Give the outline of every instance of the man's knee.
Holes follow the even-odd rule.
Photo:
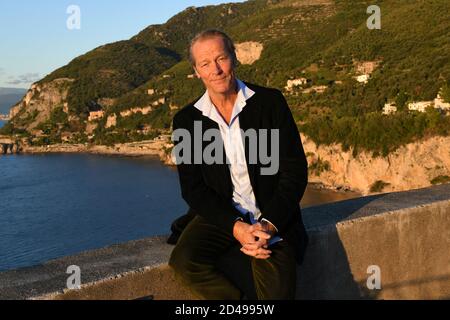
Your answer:
[[[182,270],[185,270],[188,265],[191,258],[190,257],[188,250],[180,250],[179,246],[176,246],[173,250],[170,257],[168,265],[173,268],[177,273],[181,273]]]
[[[296,274],[290,270],[283,270],[282,272],[278,272],[273,269],[271,270],[269,269],[264,272],[256,272],[255,277],[255,286],[257,293],[258,299],[265,300],[280,300],[278,299],[287,300],[291,300],[295,298],[296,290]]]
[[[169,265],[175,272],[179,276],[187,282],[192,284],[196,282],[203,277],[204,274],[212,267],[205,263],[199,262],[196,258],[198,255],[188,248],[176,246],[173,250],[171,256],[169,260]]]
[[[294,251],[284,244],[272,248],[272,257],[266,260],[252,259],[253,273],[255,281],[255,285],[257,290],[259,299],[269,299],[273,300],[284,299],[290,300],[295,298],[297,271],[295,258],[294,257]]]

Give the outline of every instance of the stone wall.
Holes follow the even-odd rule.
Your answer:
[[[297,299],[450,299],[450,184],[422,189],[364,197],[303,209],[303,214],[310,240],[303,265],[298,268]],[[189,290],[176,281],[167,263],[172,247],[165,243],[167,237],[155,237],[113,246],[51,261],[42,265],[0,273],[0,299],[134,299],[152,295],[157,299],[192,299]],[[69,265],[78,265],[81,270],[81,290],[65,290],[68,275],[66,271]],[[381,289],[368,290],[367,280],[373,273],[370,266],[378,266],[380,273]]]

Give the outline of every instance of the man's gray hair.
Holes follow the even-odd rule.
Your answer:
[[[232,59],[234,68],[238,63],[235,46],[231,38],[225,33],[219,30],[215,29],[208,29],[197,34],[191,41],[189,48],[189,59],[191,66],[195,67],[195,59],[193,56],[192,49],[195,43],[199,41],[216,37],[219,37],[223,39],[224,45],[226,50]]]

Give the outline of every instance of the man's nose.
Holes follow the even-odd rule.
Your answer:
[[[213,64],[214,66],[213,72],[216,74],[221,74],[223,71],[219,63],[217,62],[216,62]]]

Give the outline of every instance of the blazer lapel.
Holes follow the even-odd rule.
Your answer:
[[[227,193],[229,197],[232,197],[233,192],[233,188],[231,178],[231,174],[227,163],[226,162],[226,154],[224,144],[222,140],[222,150],[223,158],[221,163],[212,165],[217,169],[216,173],[220,176],[213,177],[219,182]],[[214,121],[207,117],[202,115],[202,124],[203,128],[202,131],[204,132],[209,129],[214,129],[219,130],[218,124]],[[203,142],[203,150],[209,142]]]
[[[246,105],[239,114],[239,121],[240,127],[244,132],[249,129],[259,130],[259,109],[256,104],[256,100],[254,96],[247,100],[247,104]],[[222,164],[218,165],[218,174],[221,175],[217,177],[218,181],[223,181],[226,185],[225,187],[229,195],[232,195],[233,189],[231,178],[231,174],[227,163],[226,162],[226,155],[224,145],[222,140],[224,160]],[[249,146],[248,143],[244,146],[246,160],[250,181],[256,196],[257,188],[255,176],[258,165],[249,163]],[[214,121],[205,116],[201,115],[203,131],[213,128],[219,130],[218,124]]]
[[[255,104],[255,100],[254,96],[247,100],[247,104],[242,110],[239,115],[239,121],[240,127],[244,132],[249,129],[254,129],[258,132],[259,126],[258,118],[259,120],[258,109]],[[257,166],[257,164],[249,164],[249,147],[248,143],[244,145],[247,167],[251,184],[254,191],[256,194],[256,184],[255,177]]]

